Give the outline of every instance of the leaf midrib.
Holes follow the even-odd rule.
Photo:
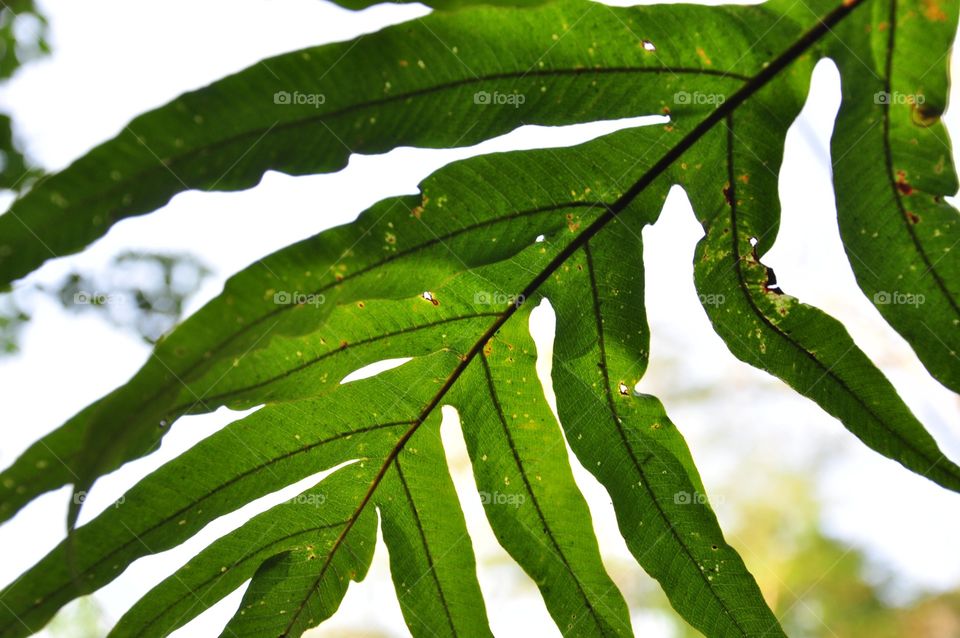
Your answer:
[[[533,504],[538,517],[543,525],[543,529],[572,579],[585,606],[593,618],[594,623],[604,636],[607,632],[606,624],[602,622],[598,613],[585,591],[581,582],[560,545],[543,512],[538,499],[533,489],[509,428],[495,386],[487,355],[481,351],[480,359],[484,372],[491,400],[513,459],[519,471],[520,475]]]
[[[416,507],[410,488],[401,468],[399,455],[394,458],[394,462],[399,480],[415,522],[416,528],[425,553],[428,565],[428,572],[431,576],[440,599],[445,615],[446,620],[454,637],[459,635],[453,619],[443,587],[440,581],[419,512]]]

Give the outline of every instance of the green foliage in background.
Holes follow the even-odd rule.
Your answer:
[[[10,79],[22,65],[49,53],[49,45],[46,39],[47,26],[45,17],[32,0],[11,0],[0,5],[0,82]],[[12,120],[8,114],[0,113],[0,189],[22,190],[41,174],[39,170],[28,163],[14,139]]]
[[[656,221],[669,188],[683,186],[705,231],[695,256],[694,280],[712,324],[735,356],[778,377],[832,415],[867,446],[951,491],[960,491],[960,473],[838,321],[787,294],[761,260],[776,241],[779,219],[777,181],[785,134],[806,99],[812,66],[828,57],[840,68],[843,92],[832,155],[841,234],[859,285],[937,379],[960,391],[960,234],[957,211],[943,199],[957,192],[957,181],[943,124],[950,46],[957,26],[957,3],[934,0],[860,0],[711,7],[680,5],[616,8],[580,0],[560,0],[533,6],[457,6],[359,39],[281,55],[136,118],[121,134],[29,190],[0,219],[0,279],[8,287],[52,256],[80,251],[123,218],[151,212],[185,189],[236,190],[254,186],[268,169],[298,175],[341,170],[352,153],[381,153],[400,146],[443,147],[472,144],[526,124],[556,125],[649,114],[668,115],[664,124],[625,129],[572,148],[494,154],[450,164],[422,182],[419,193],[381,201],[348,223],[267,256],[227,281],[224,292],[162,339],[140,373],[35,444],[0,476],[0,516],[5,520],[42,493],[72,483],[75,491],[66,540],[0,593],[0,637],[22,636],[41,629],[64,604],[109,583],[140,557],[180,545],[217,517],[323,470],[335,470],[296,498],[263,512],[209,546],[144,596],[112,629],[113,636],[164,636],[251,580],[226,635],[297,636],[334,614],[350,583],[366,576],[380,527],[404,617],[414,636],[490,635],[471,545],[438,434],[442,406],[456,407],[484,509],[501,545],[533,579],[559,629],[570,636],[632,635],[628,607],[604,568],[586,504],[574,481],[564,442],[610,495],[626,545],[684,620],[707,636],[777,636],[785,633],[740,556],[724,537],[683,437],[657,398],[634,391],[646,368],[650,333],[645,317],[641,229]],[[97,478],[154,450],[176,418],[221,408],[259,407],[155,471],[87,525],[73,527],[85,496]],[[528,330],[530,310],[547,301],[558,315],[554,353],[537,352]],[[558,416],[550,410],[535,368],[536,358],[552,354]],[[394,370],[343,383],[349,373],[390,357],[407,360]]]

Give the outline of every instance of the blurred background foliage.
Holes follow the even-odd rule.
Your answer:
[[[184,305],[211,271],[193,255],[173,255],[144,252],[127,252],[116,256],[103,272],[73,272],[54,285],[20,288],[14,293],[0,294],[0,356],[18,352],[21,331],[30,319],[30,310],[38,293],[50,296],[72,311],[98,314],[117,327],[134,332],[150,343],[154,343],[182,317]],[[50,52],[47,20],[33,0],[7,0],[0,4],[0,84],[12,78],[21,66]],[[0,191],[14,193],[24,190],[43,176],[43,171],[25,155],[14,133],[14,123],[9,114],[0,111]]]
[[[0,7],[0,82],[10,79],[23,64],[43,56],[50,51],[47,39],[47,21],[32,0],[6,0]],[[41,175],[41,171],[28,162],[14,136],[12,121],[8,113],[0,112],[0,189],[21,190]]]
[[[18,288],[13,292],[0,296],[0,355],[18,353],[21,332],[30,319],[31,310],[43,297],[52,298],[71,313],[96,315],[118,328],[137,334],[147,343],[154,344],[182,318],[185,306],[211,272],[203,262],[189,254],[168,254],[149,252],[125,252],[113,257],[106,268],[88,272],[73,271],[53,284],[35,284]]]
[[[38,287],[38,290],[57,298],[64,308],[74,312],[96,312],[119,328],[132,330],[149,343],[154,343],[175,325],[182,316],[185,303],[198,289],[210,271],[200,260],[189,254],[176,255],[141,252],[126,252],[115,256],[107,270],[90,273],[73,272],[53,287]]]

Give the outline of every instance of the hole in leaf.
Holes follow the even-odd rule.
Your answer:
[[[412,357],[402,357],[382,360],[371,363],[351,372],[339,382],[343,384],[368,378],[389,370],[396,368],[412,360]]]

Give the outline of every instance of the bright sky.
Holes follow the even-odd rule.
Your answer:
[[[653,334],[651,367],[640,389],[660,396],[688,440],[709,488],[741,478],[745,485],[762,480],[765,467],[743,464],[744,450],[761,449],[770,466],[805,467],[825,449],[830,451],[829,471],[816,479],[830,534],[867,550],[876,562],[896,571],[904,589],[956,587],[960,579],[960,499],[867,450],[813,403],[785,389],[783,384],[736,361],[714,334],[698,302],[692,281],[692,251],[701,234],[682,192],[675,191],[659,223],[645,231],[649,308]],[[135,115],[269,55],[350,37],[426,13],[424,7],[385,5],[360,13],[347,12],[321,0],[90,1],[51,0],[41,3],[52,24],[53,56],[23,70],[0,95],[31,155],[49,170],[61,168],[96,144],[115,135]],[[257,257],[346,221],[382,197],[416,191],[417,182],[448,161],[482,152],[576,143],[625,125],[621,122],[548,130],[532,126],[471,149],[433,151],[402,149],[378,157],[355,157],[341,174],[298,178],[269,173],[260,186],[242,193],[183,193],[156,214],[123,221],[86,253],[47,264],[31,281],[53,281],[73,267],[96,268],[126,249],[189,251],[200,256],[217,271],[191,306],[191,311],[216,294],[225,278]],[[838,237],[827,153],[831,120],[839,102],[838,76],[830,63],[818,66],[810,101],[790,134],[780,186],[784,208],[779,242],[766,259],[786,291],[844,321],[858,343],[897,385],[906,400],[953,459],[960,459],[960,402],[926,374],[906,344],[891,330],[857,288]],[[132,375],[149,354],[142,342],[92,317],[69,315],[52,303],[41,302],[24,336],[21,355],[0,360],[0,418],[6,425],[0,445],[0,465],[8,466],[32,441]],[[454,419],[446,420],[444,435],[480,563],[480,577],[495,634],[504,636],[547,635],[553,630],[544,606],[494,540],[472,488],[465,450]],[[216,522],[186,546],[138,562],[97,597],[112,620],[189,555],[250,516],[314,483],[315,476]],[[44,496],[0,530],[0,581],[7,583],[62,539],[68,491]],[[374,628],[386,635],[406,636],[382,547],[366,582],[352,586],[341,611],[319,635],[341,635],[331,628]],[[237,416],[224,411],[179,420],[156,455],[132,464],[98,483],[86,506],[85,519],[111,503],[136,480]],[[589,497],[606,563],[625,592],[649,583],[620,540],[606,495],[581,468],[577,477]],[[178,636],[206,635],[220,628],[240,600],[236,595],[179,632]],[[634,619],[637,634],[668,636],[657,616],[639,613]],[[544,308],[535,327],[541,344],[548,342],[552,318]],[[722,521],[738,519],[715,490],[712,495]],[[724,386],[705,403],[687,398],[692,390]],[[751,552],[731,538],[749,564]],[[948,112],[947,123],[956,134],[956,118]]]

